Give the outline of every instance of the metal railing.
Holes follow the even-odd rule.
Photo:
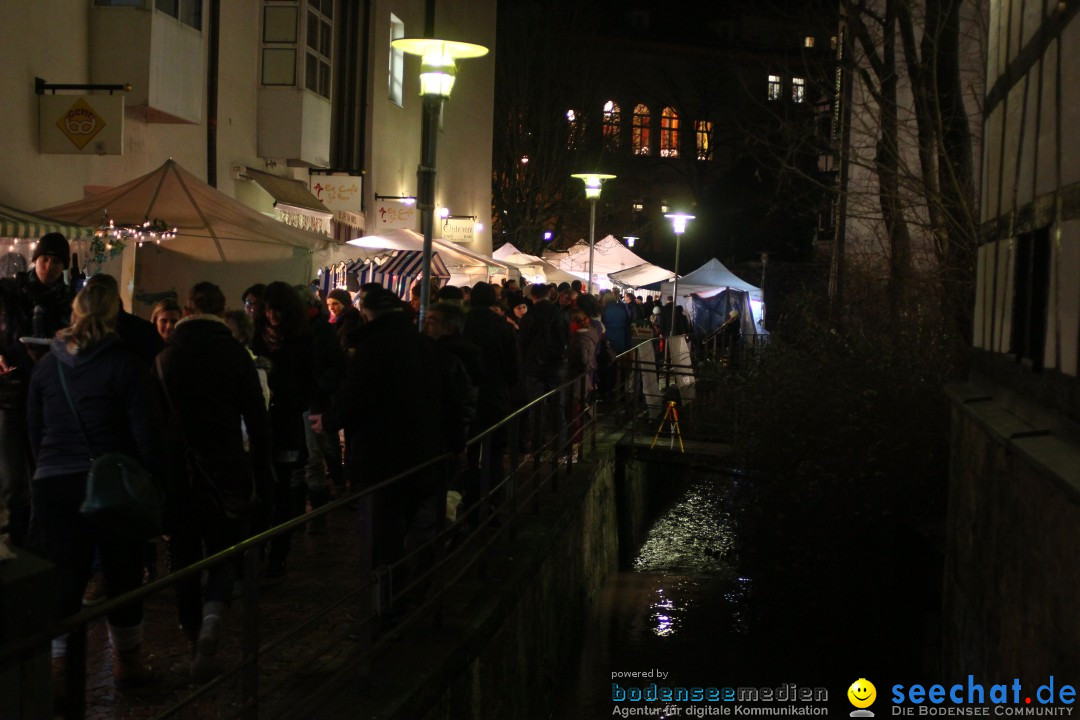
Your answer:
[[[613,382],[601,404],[596,391],[587,393],[585,374],[571,378],[469,439],[463,452],[443,454],[384,481],[346,495],[125,594],[61,620],[0,646],[0,673],[47,649],[52,639],[66,634],[64,717],[84,718],[87,706],[88,633],[92,625],[112,611],[135,601],[149,600],[223,562],[243,562],[239,606],[239,649],[215,678],[179,698],[157,699],[155,718],[171,718],[194,705],[212,703],[220,717],[253,719],[288,693],[289,684],[310,669],[308,659],[334,653],[360,676],[368,674],[374,654],[387,639],[426,619],[438,627],[443,621],[445,595],[467,577],[485,577],[487,552],[498,542],[514,542],[523,517],[538,515],[545,494],[559,492],[560,474],[569,476],[575,464],[596,451],[598,424],[601,417],[635,433],[636,419],[646,405],[659,407],[644,391],[643,372],[660,372],[660,365],[639,359],[651,339],[617,356]],[[309,521],[348,509],[358,513],[360,530],[344,536],[358,545],[352,566],[356,580],[312,609],[303,620],[288,629],[266,627],[274,593],[264,592],[260,579],[261,551],[271,538],[298,530]],[[379,493],[424,473],[436,472],[440,487],[434,494],[434,522],[423,539],[392,564],[375,567],[373,560],[372,518],[377,509]],[[468,472],[476,479],[476,495],[461,514],[449,523],[445,506],[449,486]],[[325,638],[312,631],[329,618],[341,618],[340,626]],[[302,567],[290,572],[284,583],[301,583],[308,579]],[[279,668],[267,658],[287,648],[291,657]],[[176,613],[170,602],[164,602],[146,612]]]

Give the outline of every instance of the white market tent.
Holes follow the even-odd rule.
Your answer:
[[[531,283],[569,283],[580,278],[562,270],[540,257],[522,252],[511,243],[505,243],[493,252],[493,257],[514,267],[519,271],[524,281]]]
[[[611,288],[610,274],[647,264],[645,260],[634,253],[620,241],[609,235],[595,242],[593,257],[593,283],[602,288]],[[544,259],[563,270],[587,281],[589,269],[589,243],[585,240],[580,240],[565,251],[544,250]]]
[[[717,259],[713,258],[697,269],[679,278],[678,287],[679,298],[675,299],[693,321],[694,305],[692,296],[705,299],[733,290],[745,294],[746,301],[741,312],[743,329],[744,334],[764,332],[756,322],[763,317],[764,301],[763,290],[743,280],[732,272]],[[670,298],[674,290],[674,281],[661,284],[661,295]]]
[[[269,217],[237,201],[204,182],[170,159],[153,171],[124,184],[71,203],[39,211],[43,215],[82,225],[98,226],[105,215],[117,223],[130,224],[159,219],[178,230],[177,237],[137,248],[134,254],[134,301],[131,310],[145,315],[154,301],[175,292],[182,298],[193,284],[204,280],[220,285],[229,304],[238,303],[243,289],[255,283],[279,280],[294,284],[307,284],[313,276],[313,253],[330,245],[327,237],[301,230]]]

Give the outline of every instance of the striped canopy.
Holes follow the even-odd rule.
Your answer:
[[[420,274],[422,262],[422,251],[399,251],[380,265],[374,260],[356,262],[349,268],[348,273],[356,277],[357,287],[368,282],[377,282],[401,296],[408,292],[414,279]],[[432,253],[432,262],[431,267],[432,277],[446,279],[452,276],[439,253]]]
[[[70,240],[93,237],[94,228],[86,226],[68,223],[37,215],[0,204],[0,237],[7,238],[30,239],[36,239],[51,232],[58,232],[64,235]]]

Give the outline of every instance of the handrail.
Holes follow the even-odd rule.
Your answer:
[[[585,372],[528,402],[467,440],[466,447],[480,447],[484,476],[477,501],[465,514],[476,513],[478,529],[470,533],[458,549],[440,555],[412,584],[439,580],[421,607],[441,604],[443,594],[474,567],[484,572],[485,552],[506,532],[513,542],[516,520],[520,512],[539,509],[540,490],[546,486],[556,492],[562,447],[578,446],[584,458],[587,431],[595,450],[598,415],[596,401],[584,403]],[[101,604],[49,623],[46,627],[0,645],[0,667],[7,666],[59,636],[71,633],[68,672],[77,672],[76,682],[68,688],[84,688],[85,656],[71,664],[71,652],[85,652],[85,628],[119,607],[148,598],[200,575],[206,569],[245,554],[243,579],[247,598],[257,600],[262,593],[257,589],[258,553],[251,552],[275,536],[295,530],[310,521],[359,502],[366,502],[375,494],[418,473],[449,465],[459,454],[446,451],[382,481],[340,497],[316,509],[261,532],[205,558]],[[231,678],[241,677],[242,699],[238,715],[250,712],[264,698],[250,674],[258,671],[260,654],[273,650],[294,635],[295,628],[265,644],[258,641],[257,616],[249,617],[247,613],[259,613],[257,602],[245,607],[243,643],[255,642],[240,661],[214,679],[188,694],[158,717],[167,717],[201,698]],[[490,488],[487,464],[494,432],[510,428],[511,445],[530,435],[540,443],[524,456],[515,445],[506,449],[512,464],[502,480]],[[654,340],[649,337],[616,356],[616,390],[629,399],[631,408],[639,398],[642,367],[635,359],[639,349]],[[544,433],[544,417],[556,399],[568,396],[582,403],[579,413],[558,418],[554,434]],[[341,607],[381,582],[374,568],[370,573],[361,568],[359,588],[349,590],[331,606]],[[473,541],[486,529],[487,512],[507,510],[510,523],[491,532],[478,544]],[[409,562],[416,553],[446,541],[449,532],[440,517],[437,532],[418,550],[395,562],[395,567]],[[506,491],[507,500],[497,507],[487,507],[496,492]],[[358,619],[369,626],[378,613],[366,605],[368,615]],[[573,451],[565,453],[566,472],[570,472],[574,459]],[[457,564],[446,578],[440,577],[452,560]],[[521,480],[529,483],[519,497],[516,488]],[[548,460],[540,461],[549,448],[555,449]],[[551,474],[544,474],[540,468],[550,462]],[[531,434],[524,423],[527,418],[533,426]],[[360,652],[375,645],[362,643]],[[555,406],[565,411],[564,400]],[[632,376],[639,382],[628,382]]]

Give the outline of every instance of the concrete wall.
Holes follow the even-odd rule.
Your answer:
[[[1075,611],[1075,599],[1080,593],[1080,578],[1075,559],[1080,542],[1080,446],[1071,441],[1069,429],[1060,425],[1053,428],[1026,412],[995,385],[969,384],[952,389],[954,403],[945,583],[944,672],[946,677],[1008,678],[1017,677],[1026,682],[1074,675],[1080,668],[1080,618]]]
[[[615,438],[608,440],[569,478],[561,475],[558,494],[545,488],[538,515],[522,517],[516,542],[497,546],[489,557],[485,577],[464,581],[446,597],[444,627],[429,634],[399,639],[381,653],[366,686],[356,683],[354,670],[343,674],[318,695],[323,704],[302,708],[325,718],[354,718],[361,707],[365,717],[410,720],[513,718],[522,720],[548,718],[557,693],[576,665],[583,635],[607,578],[619,569],[620,527],[636,528],[656,504],[645,501],[654,486],[672,485],[670,468],[654,468],[654,477],[646,464],[617,459]]]

